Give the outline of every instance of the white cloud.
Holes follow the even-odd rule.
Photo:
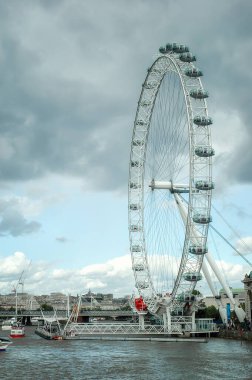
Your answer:
[[[35,282],[40,281],[38,282],[44,281],[47,276],[47,272],[45,271],[37,271],[37,272],[33,274],[29,282],[32,283],[34,282],[32,281],[37,281]],[[36,286],[36,283],[33,284]]]
[[[15,252],[13,255],[0,259],[0,278],[5,278],[3,277],[12,276],[14,279],[17,274],[21,274],[22,270],[23,270],[28,267],[30,260],[26,257],[24,253],[20,252]]]
[[[60,269],[56,269],[52,271],[52,278],[56,280],[67,280],[67,279],[69,276],[71,272],[70,272],[66,270]]]
[[[0,260],[0,276],[1,280],[0,287],[1,292],[7,293],[11,291],[11,284],[15,284],[18,280],[21,268],[25,269],[24,278],[24,291],[33,294],[47,294],[57,291],[65,293],[78,294],[86,292],[89,289],[94,292],[112,293],[116,296],[122,296],[133,293],[134,289],[133,271],[132,273],[130,255],[126,255],[109,260],[103,263],[86,266],[81,269],[73,269],[69,270],[60,268],[55,268],[53,263],[48,263],[34,262],[29,268],[29,260],[23,252],[17,252],[10,256]],[[249,273],[249,268],[243,265],[233,263],[222,260],[216,262],[219,267],[223,271],[230,287],[243,287],[241,281],[244,277],[245,273]],[[210,291],[204,279],[198,283],[196,288],[201,291],[204,295],[209,295]],[[216,285],[217,292],[222,286],[216,282],[216,278],[210,269],[213,281]],[[9,275],[6,276],[7,270]]]
[[[102,274],[107,276],[108,277],[112,277],[121,276],[127,274],[131,269],[131,262],[130,255],[126,255],[124,256],[118,257],[107,261],[106,263],[89,265],[85,267],[80,270],[80,275],[87,276],[100,275]]]
[[[81,269],[73,269],[69,270],[60,268],[55,268],[53,263],[33,262],[28,271],[29,261],[25,254],[20,252],[17,252],[13,255],[0,260],[0,278],[3,279],[0,288],[8,293],[10,288],[10,283],[18,280],[21,268],[25,269],[24,291],[36,294],[43,294],[58,291],[65,293],[79,294],[80,292],[84,292],[90,289],[95,292],[103,291],[105,293],[113,293],[118,296],[132,293],[134,286],[133,276],[131,268],[131,263],[129,255],[114,258],[103,263],[86,266]],[[6,277],[7,270],[9,275]]]
[[[100,291],[102,291],[102,289],[106,288],[107,284],[98,279],[93,279],[95,280],[90,280],[85,283],[86,287],[86,288],[91,289],[96,289]]]
[[[94,275],[98,275],[105,274],[107,269],[111,266],[110,265],[102,264],[92,264],[94,265],[89,265],[81,269],[79,273],[83,276]]]
[[[217,263],[218,267],[222,270],[227,281],[231,283],[232,282],[243,279],[244,275],[246,272],[245,267],[246,269],[246,266],[239,264],[235,264],[221,260],[222,261],[217,261]]]
[[[224,260],[215,260],[216,264],[220,271],[228,286],[234,288],[243,288],[243,284],[242,281],[246,273],[248,273],[250,270],[248,265],[235,264]],[[218,293],[221,288],[224,288],[219,282],[216,276],[210,266],[208,266],[209,271],[215,291]],[[198,283],[196,288],[201,291],[205,295],[211,295],[211,292],[205,279],[205,278]]]
[[[245,137],[246,133],[246,129],[242,122],[241,118],[237,111],[226,110],[225,112],[218,108],[212,112],[214,113],[214,123],[212,127],[213,132],[212,133],[213,140],[216,153],[216,159],[220,156],[224,155],[230,156],[237,145],[242,142]],[[239,133],[236,132],[239,131]]]
[[[252,254],[252,236],[249,236],[242,238],[237,241],[236,246],[237,250],[241,253],[245,255],[250,254]]]

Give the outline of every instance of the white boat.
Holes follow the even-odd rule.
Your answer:
[[[23,326],[19,323],[14,323],[12,326],[10,334],[10,337],[15,338],[20,338],[25,336],[25,330],[24,326]]]
[[[5,351],[10,344],[12,344],[11,340],[8,338],[4,337],[0,337],[0,352],[3,351]]]
[[[15,322],[16,324],[16,318],[13,317],[13,318],[3,321],[2,326],[2,330],[11,330],[12,327]]]
[[[39,322],[41,319],[41,317],[32,317],[31,320],[31,325],[33,326],[37,326]]]

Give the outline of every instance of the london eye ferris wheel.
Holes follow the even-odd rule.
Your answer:
[[[193,299],[193,291],[197,283],[201,278],[201,268],[204,256],[207,252],[207,243],[208,227],[211,220],[211,194],[214,187],[212,179],[212,157],[214,153],[212,146],[210,128],[212,121],[208,114],[207,104],[208,92],[204,90],[201,79],[203,74],[195,65],[196,57],[190,52],[187,46],[174,43],[159,49],[159,54],[147,72],[140,95],[134,125],[131,147],[129,177],[129,227],[131,255],[136,287],[150,311],[155,314],[162,314],[165,307],[169,306],[174,313],[185,307],[187,301]]]

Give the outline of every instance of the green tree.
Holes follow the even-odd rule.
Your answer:
[[[221,319],[220,318],[220,315],[218,309],[214,306],[212,305],[207,307],[199,309],[196,313],[196,318],[211,318],[217,320]]]
[[[52,306],[45,303],[41,305],[41,309],[44,311],[53,311],[53,307]]]
[[[205,313],[206,317],[204,318],[208,318],[219,319],[220,317],[218,309],[213,305],[210,306],[205,309]]]
[[[121,306],[120,310],[125,311],[131,311],[132,309],[130,305],[128,304],[129,305],[125,305]]]
[[[192,292],[192,294],[198,296],[202,296],[201,292],[196,289],[195,288]]]

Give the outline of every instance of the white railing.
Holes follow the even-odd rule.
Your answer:
[[[99,323],[95,324],[85,323],[87,324],[72,323],[67,328],[64,333],[67,336],[72,336],[98,334],[120,334],[124,335],[131,334],[165,334],[164,326],[158,325],[146,325],[142,330],[138,324],[134,324],[106,323]]]
[[[203,319],[196,319],[196,331],[203,332],[210,332],[217,331],[217,327],[215,323],[214,324],[213,319],[205,319],[201,318]]]
[[[192,324],[189,316],[188,318],[182,317],[184,318],[175,318],[170,327],[168,332],[163,325],[155,325],[145,324],[143,327],[136,323],[71,323],[65,327],[63,332],[64,336],[69,337],[76,337],[84,335],[153,335],[165,335],[170,334],[181,335],[186,332],[193,333],[204,333],[217,331],[216,326],[211,319],[196,319],[196,323],[193,330]]]

